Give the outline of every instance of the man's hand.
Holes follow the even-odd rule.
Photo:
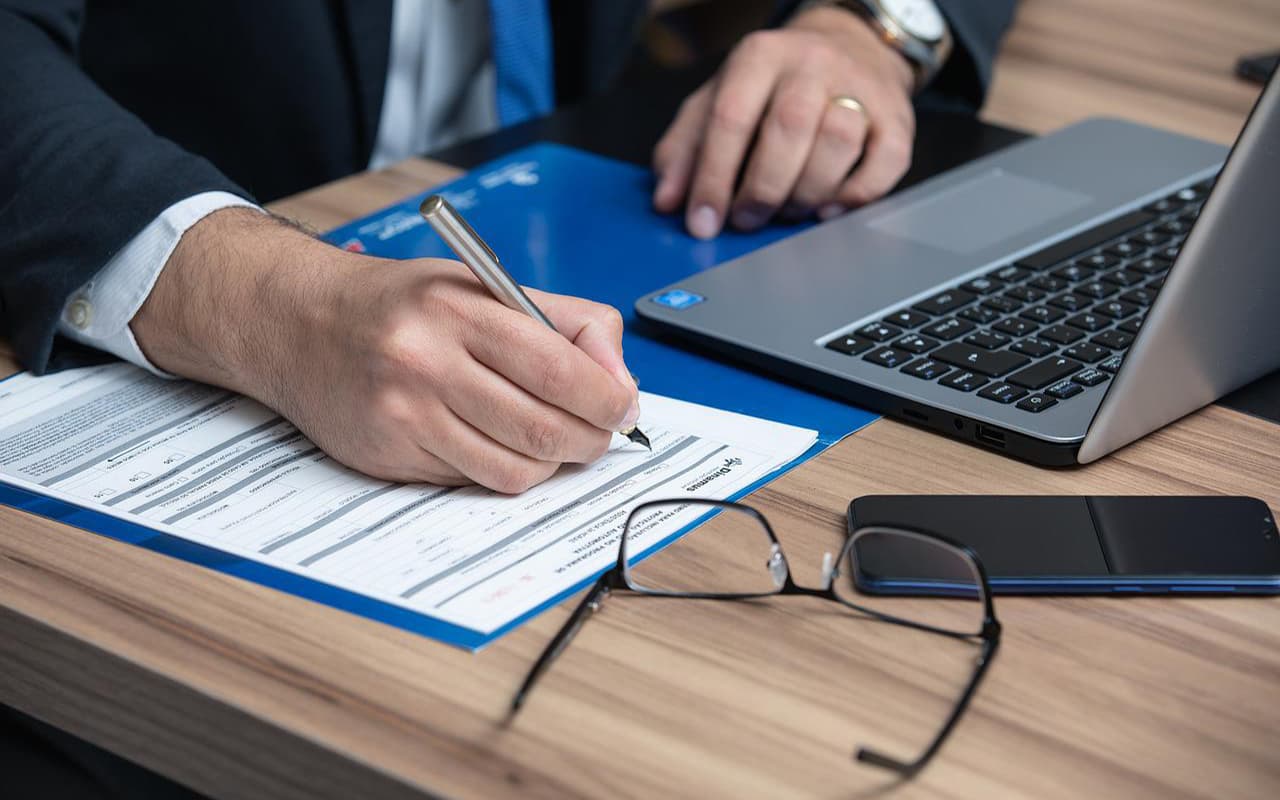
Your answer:
[[[824,220],[887,193],[909,167],[915,122],[911,101],[913,73],[905,58],[881,41],[865,21],[837,7],[817,7],[799,14],[783,29],[753,32],[737,46],[716,76],[687,98],[653,154],[658,181],[653,200],[659,212],[674,212],[685,202],[687,229],[700,239],[717,236],[728,218],[736,228],[757,229],[779,211],[796,218],[816,211]],[[832,104],[836,96],[851,96],[863,106],[863,112]],[[741,185],[733,191],[741,171]]]
[[[559,328],[559,334],[492,298],[461,263],[437,259],[394,262],[343,252],[253,211],[230,209],[212,214],[187,232],[131,326],[143,351],[161,369],[246,393],[281,412],[330,455],[357,470],[385,479],[453,485],[474,482],[507,493],[519,492],[550,477],[563,462],[590,462],[605,453],[613,432],[634,423],[639,414],[637,390],[622,361],[622,319],[615,309],[585,300],[530,291],[531,296]]]

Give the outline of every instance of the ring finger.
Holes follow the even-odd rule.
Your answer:
[[[860,106],[856,109],[846,107],[833,100],[826,108],[813,148],[797,182],[791,200],[792,206],[803,211],[818,209],[824,218],[839,212],[832,204],[837,192],[861,154],[868,131],[867,113]]]

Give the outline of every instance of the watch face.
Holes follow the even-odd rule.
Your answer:
[[[944,34],[945,22],[933,0],[879,0],[880,7],[897,22],[906,33],[918,39],[931,42],[941,39]]]

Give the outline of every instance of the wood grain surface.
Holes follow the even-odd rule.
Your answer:
[[[800,599],[724,604],[615,596],[587,625],[514,721],[505,714],[511,692],[573,604],[550,611],[477,655],[168,558],[8,509],[0,509],[0,699],[217,797],[968,797],[1274,797],[1280,794],[1280,600],[1235,598],[998,598],[1005,642],[970,712],[936,762],[916,780],[902,785],[850,760],[855,744],[906,748],[932,724],[955,678],[946,657]],[[881,420],[759,492],[751,500],[772,518],[800,582],[816,582],[821,553],[840,543],[847,500],[866,493],[1226,493],[1255,495],[1280,511],[1280,426],[1211,406],[1085,469],[1047,471]],[[989,118],[1043,130],[1099,111],[1170,124],[1211,138],[1228,139],[1246,111],[1252,91],[1223,77],[1237,50],[1262,49],[1267,28],[1279,39],[1275,2],[1028,0],[999,67]],[[441,165],[413,161],[337,183],[275,205],[276,210],[323,230],[452,175]],[[1110,52],[1104,43],[1116,41],[1156,53],[1155,62]],[[1205,107],[1183,117],[1175,109],[1199,94]],[[1120,36],[1124,19],[1144,27]]]

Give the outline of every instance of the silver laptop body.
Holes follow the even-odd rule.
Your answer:
[[[1273,75],[1230,155],[1219,145],[1123,121],[1094,119],[1006,148],[852,213],[642,297],[635,304],[640,317],[689,340],[876,411],[1036,463],[1058,466],[1090,462],[1280,366],[1280,83]]]

